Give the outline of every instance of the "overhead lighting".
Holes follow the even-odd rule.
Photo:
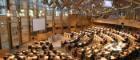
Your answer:
[[[7,14],[8,17],[11,16],[10,11],[8,9]]]

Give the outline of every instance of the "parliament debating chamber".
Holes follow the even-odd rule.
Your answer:
[[[0,60],[140,60],[140,0],[0,0]]]

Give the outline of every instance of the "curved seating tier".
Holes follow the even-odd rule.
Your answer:
[[[67,49],[67,46],[66,48],[69,52],[69,50],[73,51],[70,53],[74,54],[72,55],[78,59],[80,59],[80,56],[82,60],[84,56],[85,59],[89,59],[89,60],[93,58],[96,60],[102,60],[100,59],[109,60],[117,60],[121,59],[122,60],[129,59],[133,59],[133,57],[132,53],[134,54],[135,55],[136,53],[133,53],[133,52],[140,50],[139,48],[139,44],[138,43],[140,42],[135,42],[139,39],[130,34],[123,32],[115,30],[116,29],[101,27],[94,27],[94,26],[91,28],[89,28],[84,31],[77,33],[76,33],[77,35],[82,34],[84,35],[80,38],[93,38],[90,40],[91,39],[86,39],[86,42],[84,41],[85,43],[91,41],[90,42],[90,43],[85,44],[87,45],[81,44],[82,46],[83,47],[79,46],[74,46],[70,48],[72,49]],[[75,42],[74,43],[74,44],[78,44],[82,43],[80,41],[83,41],[83,39],[79,39],[79,41]],[[64,45],[70,44],[68,43]],[[132,57],[130,56],[131,54],[132,56]],[[73,38],[72,36],[71,38]],[[70,45],[72,45],[71,43]],[[84,37],[85,36],[87,37]]]
[[[34,42],[34,44],[33,45],[29,45],[27,50],[25,50],[18,52],[14,54],[11,54],[3,58],[6,60],[9,59],[31,60],[29,59],[38,60],[51,60],[49,59],[56,60],[85,60],[83,59],[90,60],[133,60],[134,57],[139,55],[140,53],[140,34],[138,38],[135,34],[133,36],[133,34],[122,31],[118,31],[112,28],[101,27],[97,27],[93,26],[93,27],[86,29],[83,31],[78,32],[74,32],[68,33],[70,36],[69,40],[61,41],[61,48],[57,49],[55,49],[51,43],[47,41]],[[63,52],[63,50],[65,51],[67,52]]]

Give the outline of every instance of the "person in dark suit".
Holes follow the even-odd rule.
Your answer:
[[[83,50],[81,55],[81,59],[79,60],[86,60],[85,51],[86,50]]]
[[[53,50],[54,46],[53,48],[52,42],[49,47],[50,50]]]
[[[90,60],[95,60],[95,58],[94,53],[92,48],[92,53],[91,51],[92,54],[90,58]]]
[[[47,46],[45,45],[42,46],[42,50],[46,51],[44,50],[47,49]]]
[[[140,43],[140,36],[139,36],[136,41],[136,42]]]

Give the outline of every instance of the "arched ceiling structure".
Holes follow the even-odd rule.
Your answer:
[[[68,7],[66,8],[70,9],[74,9],[78,11],[79,11],[79,13],[87,12],[86,13],[87,15],[92,14],[98,14],[101,13],[99,14],[105,13],[103,12],[110,10],[108,11],[113,11],[119,9],[123,9],[130,8],[135,9],[140,7],[140,0],[110,0],[113,1],[113,7],[109,8],[110,9],[103,7],[103,1],[105,0],[49,0],[51,1],[47,0],[45,0],[42,2],[52,7],[56,7],[56,6],[60,8]]]

